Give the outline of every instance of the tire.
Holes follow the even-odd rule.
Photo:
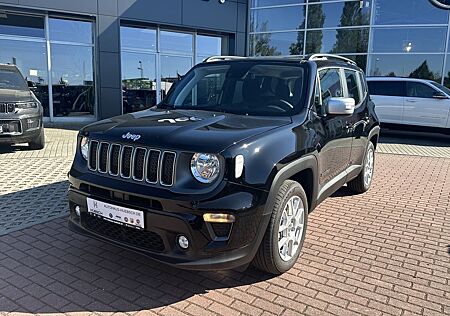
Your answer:
[[[252,264],[258,269],[271,274],[276,275],[282,274],[293,267],[299,256],[305,238],[307,225],[308,213],[308,204],[305,192],[300,184],[291,180],[287,180],[280,187],[276,197],[269,224]],[[289,226],[295,227],[298,223],[302,224],[301,228],[296,226],[295,234],[291,229],[286,229],[280,232],[282,225],[282,220],[286,223],[287,216],[286,207],[292,201],[294,204],[298,202],[298,211],[302,213],[296,219],[294,218]],[[284,249],[279,247],[279,236],[292,241],[285,243]],[[291,233],[291,238],[282,237],[287,234],[289,230]],[[290,248],[290,253],[285,251]]]
[[[35,150],[40,150],[44,148],[45,146],[45,135],[43,127],[41,131],[41,132],[37,138],[32,141],[28,144],[30,149]]]
[[[373,143],[369,141],[365,154],[363,167],[361,171],[358,176],[354,179],[347,183],[348,188],[357,193],[363,193],[369,190],[373,180],[373,176],[375,164],[375,149]]]

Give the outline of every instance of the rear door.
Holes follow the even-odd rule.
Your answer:
[[[387,81],[381,80],[368,80],[369,93],[375,105],[375,111],[381,122],[386,123],[399,124],[403,124],[404,100],[406,93],[405,81],[391,80]]]
[[[369,110],[367,106],[368,100],[366,87],[363,83],[364,78],[362,74],[354,70],[344,69],[344,72],[346,84],[347,97],[355,99],[355,110],[352,116],[347,118],[347,125],[351,126],[352,134],[352,141],[351,156],[349,164],[352,165],[362,165],[366,148],[368,131],[367,131],[369,120]]]
[[[450,109],[450,100],[446,98],[447,99],[436,98],[437,94],[443,94],[427,83],[408,81],[406,84],[406,95],[404,106],[403,124],[432,127],[438,127],[442,128],[446,127]]]

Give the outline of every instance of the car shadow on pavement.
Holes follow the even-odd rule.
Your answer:
[[[19,144],[17,145],[1,145],[0,148],[0,155],[2,154],[6,154],[13,153],[19,151],[34,151],[25,144]]]
[[[71,232],[67,227],[67,217],[58,218],[0,236],[0,312],[60,313],[67,312],[112,312],[121,311],[128,312],[161,308],[171,304],[186,304],[185,299],[207,300],[200,296],[211,290],[217,290],[217,295],[229,289],[269,280],[272,276],[251,268],[244,272],[233,271],[201,272],[180,270],[151,260],[147,257],[124,249]],[[38,202],[39,198],[47,193],[36,190],[36,194],[29,192],[36,200],[36,208],[46,207]],[[18,200],[23,199],[19,191],[0,197],[9,201],[16,195]],[[65,205],[59,204],[65,198],[60,196],[57,208],[65,209]],[[61,183],[52,185],[60,190]],[[52,196],[50,184],[47,195]]]
[[[414,132],[408,131],[386,130],[382,130],[381,136],[379,142],[381,144],[399,144],[412,145],[432,147],[450,147],[450,135],[438,134]]]
[[[329,198],[345,197],[350,196],[356,195],[358,194],[348,188],[347,186],[344,186],[342,187],[332,194]]]
[[[67,195],[68,181],[62,181],[55,182],[30,188],[23,188],[33,185],[33,175],[16,181],[10,181],[10,179],[3,179],[7,182],[0,185],[0,236],[38,224],[68,214],[67,205]],[[44,175],[40,175],[40,179],[36,183],[43,181]],[[41,165],[36,168],[43,168]],[[2,250],[0,247],[0,254]],[[9,191],[17,190],[13,192]]]

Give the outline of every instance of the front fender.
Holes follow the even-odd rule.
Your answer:
[[[264,214],[268,214],[271,213],[274,206],[276,196],[280,187],[283,183],[285,181],[291,178],[302,171],[310,169],[312,172],[313,178],[311,191],[311,204],[309,207],[310,210],[315,209],[318,192],[318,161],[316,155],[310,154],[292,162],[283,167],[275,176],[272,183],[266,204],[264,211]]]

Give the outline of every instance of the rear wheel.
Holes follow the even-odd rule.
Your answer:
[[[44,148],[45,146],[45,135],[44,130],[42,127],[41,132],[38,137],[37,137],[32,141],[28,144],[30,149],[35,150],[39,150]]]
[[[301,185],[295,181],[287,180],[282,184],[277,195],[269,224],[257,253],[252,264],[259,269],[269,273],[277,275],[285,272],[293,267],[299,256],[305,238],[308,214],[308,205],[306,195]]]
[[[367,146],[363,168],[358,176],[347,184],[349,188],[353,191],[357,193],[363,193],[369,190],[373,179],[374,168],[375,164],[375,149],[373,143],[369,142],[368,146]]]

